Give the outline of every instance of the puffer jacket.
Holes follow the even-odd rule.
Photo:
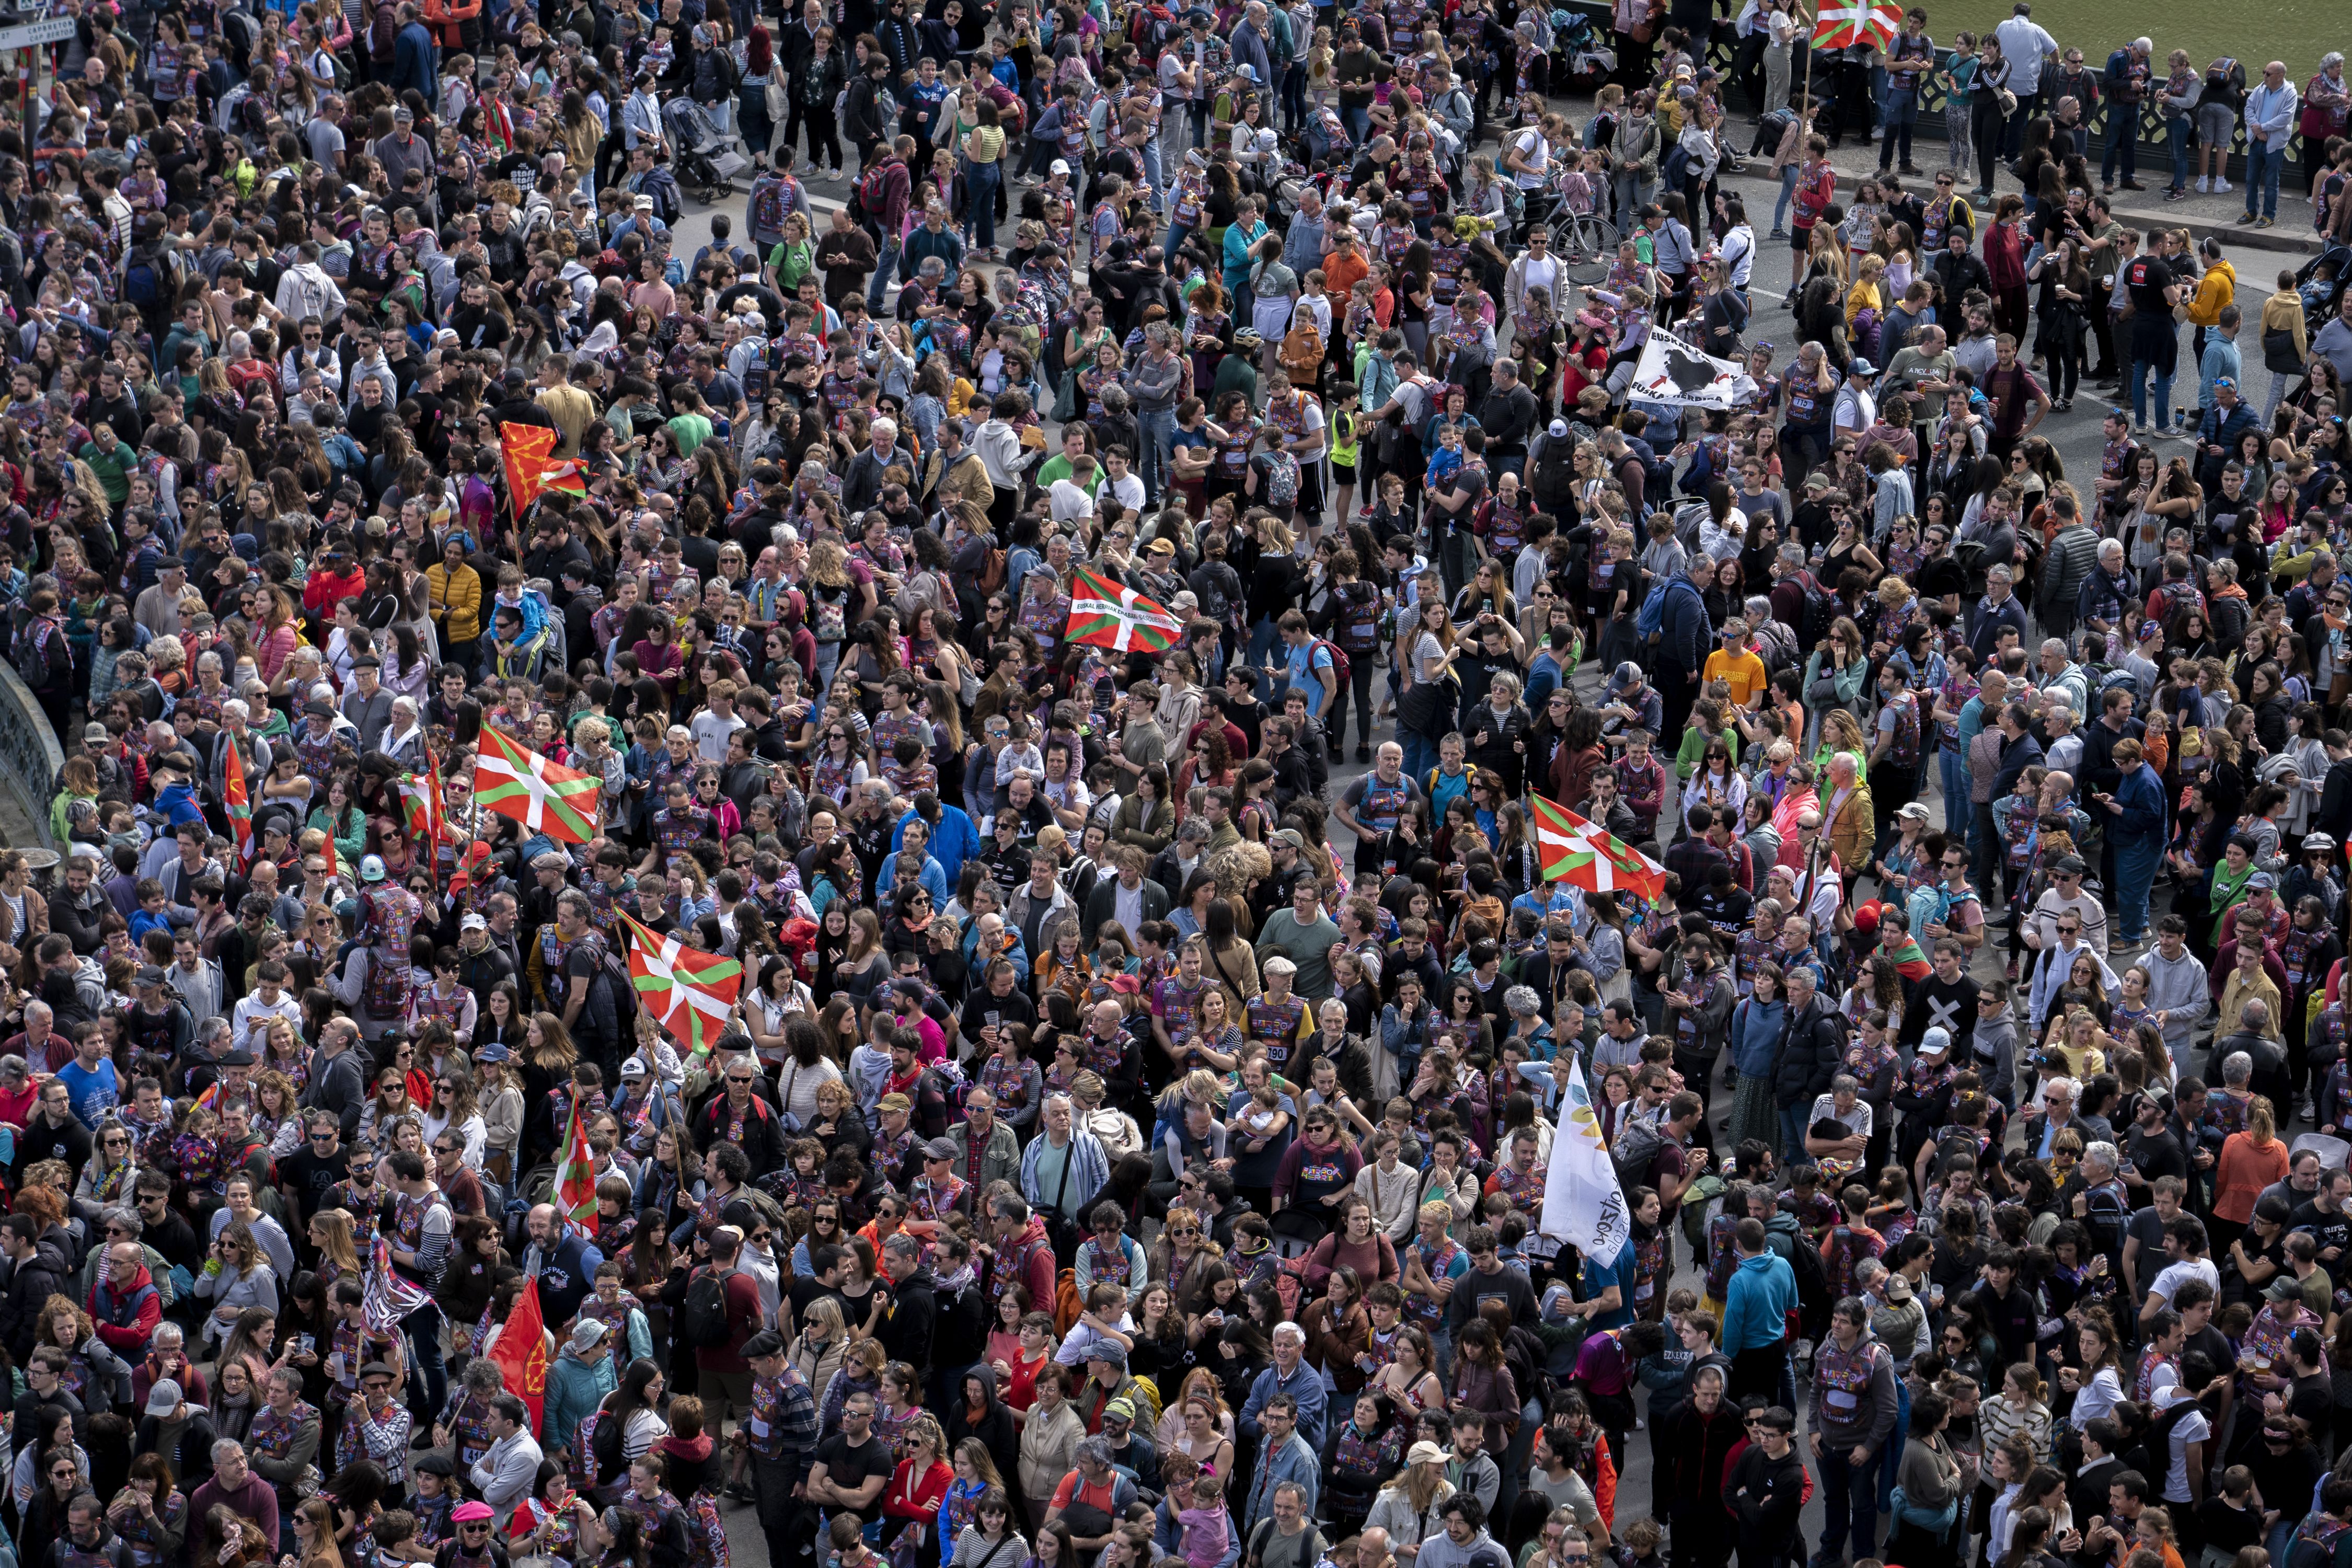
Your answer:
[[[1844,1035],[1834,1011],[1817,992],[1805,1010],[1790,1019],[1787,1039],[1774,1071],[1775,1100],[1781,1109],[1808,1104],[1828,1090],[1842,1057]]]

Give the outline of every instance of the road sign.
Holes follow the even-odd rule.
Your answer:
[[[75,36],[79,25],[76,18],[68,16],[48,18],[20,26],[0,28],[0,51],[27,48],[67,41]]]

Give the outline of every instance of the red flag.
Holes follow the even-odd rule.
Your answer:
[[[573,1233],[593,1240],[596,1233],[595,1159],[585,1132],[579,1101],[573,1099],[565,1150],[556,1164],[554,1205]]]
[[[502,1372],[505,1390],[522,1399],[530,1410],[530,1429],[536,1433],[541,1426],[548,1363],[542,1310],[535,1279],[530,1279],[514,1306],[488,1357]],[[550,1440],[569,1443],[572,1435],[566,1434]]]

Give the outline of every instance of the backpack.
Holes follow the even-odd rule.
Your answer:
[[[1655,1122],[1643,1119],[1629,1119],[1609,1152],[1622,1193],[1629,1196],[1636,1187],[1649,1185],[1652,1166],[1658,1152],[1666,1142]]]
[[[1895,768],[1915,768],[1919,759],[1921,727],[1917,695],[1906,691],[1903,701],[1893,706],[1895,721],[1887,756],[1888,765]]]
[[[755,191],[751,203],[750,224],[754,234],[781,234],[788,213],[784,182],[774,180],[764,184]]]
[[[651,196],[655,205],[655,214],[665,226],[675,226],[681,216],[681,205],[676,179],[666,170],[657,168],[648,174],[640,193]]]
[[[1266,501],[1274,508],[1286,508],[1295,504],[1299,488],[1299,466],[1295,455],[1286,451],[1274,451],[1266,454],[1265,468]]]
[[[698,1349],[724,1347],[730,1336],[731,1330],[726,1307],[724,1284],[719,1276],[706,1268],[690,1280],[677,1320],[677,1332],[687,1346]]]
[[[161,304],[164,298],[163,279],[157,253],[148,247],[132,252],[125,271],[121,299],[143,310]]]
[[[1829,1289],[1826,1265],[1818,1247],[1812,1245],[1801,1230],[1792,1247],[1792,1271],[1795,1277],[1799,1304],[1797,1310],[1804,1338],[1816,1341],[1827,1331],[1832,1303]]]
[[[855,216],[880,222],[887,214],[887,174],[890,164],[878,163],[862,172],[855,191]]]
[[[1139,7],[1131,16],[1128,30],[1129,41],[1136,47],[1144,64],[1156,68],[1161,53],[1177,30],[1171,13],[1164,5],[1155,3]]]
[[[1381,599],[1380,592],[1370,584],[1360,581],[1336,595],[1338,608],[1335,627],[1339,637],[1334,640],[1353,656],[1370,656],[1381,644]]]
[[[592,1471],[589,1489],[603,1486],[625,1474],[627,1467],[623,1440],[624,1423],[604,1418],[606,1414],[600,1409],[583,1419],[583,1424],[591,1426],[585,1448]]]
[[[72,667],[70,648],[60,624],[45,616],[30,616],[21,624],[16,634],[12,660],[19,675],[36,690],[63,683],[71,678]]]
[[[1678,141],[1666,153],[1660,165],[1660,178],[1665,190],[1680,190],[1686,184],[1691,163],[1690,154],[1686,147]]]
[[[1315,650],[1323,650],[1328,654],[1331,663],[1331,669],[1336,688],[1345,689],[1350,680],[1351,666],[1349,654],[1335,643],[1326,638],[1318,638],[1311,645],[1308,657],[1310,671]]]
[[[1817,647],[1828,636],[1832,626],[1843,612],[1842,605],[1834,594],[1825,588],[1811,571],[1798,574],[1798,580],[1804,595],[1802,624],[1797,630],[1800,647]]]
[[[1319,374],[1324,361],[1325,344],[1319,329],[1311,319],[1301,319],[1292,326],[1282,341],[1278,353],[1278,362],[1295,382],[1312,382]]]

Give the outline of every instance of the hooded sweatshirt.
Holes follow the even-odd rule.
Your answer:
[[[983,1390],[983,1412],[977,1419],[971,1415],[961,1386],[950,1391],[943,1423],[948,1447],[950,1452],[966,1437],[976,1437],[985,1446],[1001,1476],[1017,1476],[1020,1447],[1019,1426],[1010,1407],[1001,1399],[995,1370],[983,1362],[966,1368],[965,1377],[980,1380]]]
[[[2145,1005],[2150,1010],[2167,1013],[2164,1033],[2168,1050],[2178,1057],[2188,1048],[2195,1026],[2211,1008],[2208,973],[2202,963],[2185,945],[2179,960],[2167,960],[2159,945],[2149,948],[2137,962],[2149,973],[2149,985]]]
[[[1727,1356],[1736,1357],[1744,1351],[1777,1344],[1788,1334],[1787,1313],[1798,1305],[1794,1272],[1787,1261],[1769,1250],[1752,1257],[1743,1257],[1732,1274],[1726,1300],[1721,1349]]]

